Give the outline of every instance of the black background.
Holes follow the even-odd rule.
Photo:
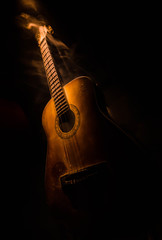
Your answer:
[[[162,146],[161,137],[162,131],[161,122],[162,118],[161,105],[161,58],[160,19],[159,6],[124,3],[97,2],[93,3],[83,2],[75,2],[74,4],[67,2],[42,1],[40,1],[39,12],[53,28],[58,38],[68,45],[81,67],[98,83],[104,94],[106,103],[112,118],[125,130],[135,137],[146,150],[150,157],[144,160],[144,164],[153,166],[150,175],[152,186],[147,199],[149,203],[148,212],[155,221],[150,220],[148,231],[155,237],[159,235],[160,228],[161,211],[159,199],[162,167],[161,160],[161,150]],[[15,1],[11,3],[3,3],[1,10],[2,24],[1,39],[2,66],[1,77],[1,94],[0,107],[1,113],[2,153],[1,157],[2,175],[2,210],[5,210],[3,220],[7,228],[6,233],[11,231],[23,239],[51,239],[55,236],[60,239],[61,230],[59,225],[50,218],[44,199],[44,169],[46,149],[45,139],[41,125],[41,113],[49,98],[49,94],[46,84],[36,78],[26,70],[29,66],[22,60],[32,61],[32,54],[26,54],[31,50],[35,54],[37,44],[32,37],[28,37],[23,29],[17,26],[16,17],[23,12],[31,14],[36,14]]]

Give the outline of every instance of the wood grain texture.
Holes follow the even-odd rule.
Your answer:
[[[78,77],[63,87],[68,101],[68,103],[76,106],[80,114],[80,124],[78,129],[72,137],[64,139],[59,136],[56,131],[56,118],[57,116],[53,99],[50,100],[43,111],[42,122],[47,138],[47,152],[45,178],[45,186],[48,205],[52,207],[59,215],[60,212],[77,215],[79,211],[73,205],[71,200],[63,191],[61,186],[60,177],[65,174],[74,172],[85,167],[106,161],[109,169],[107,175],[111,175],[111,165],[115,163],[116,165],[117,158],[120,162],[119,165],[127,159],[130,160],[130,154],[125,154],[130,146],[126,144],[131,141],[114,125],[105,118],[103,116],[100,112],[97,105],[92,81],[86,77]],[[80,199],[83,197],[84,202],[91,200],[91,202],[96,201],[99,208],[105,207],[105,203],[108,206],[111,197],[110,188],[113,187],[110,179],[110,183],[106,183],[106,187],[101,191],[102,186],[92,186],[89,188],[94,190],[93,197],[88,196],[89,190],[77,193]],[[97,208],[95,204],[93,208]],[[84,197],[87,195],[87,199]]]
[[[54,104],[53,99],[50,100],[43,111],[42,120],[43,127],[45,131],[47,138],[47,144],[46,175],[45,179],[46,185],[48,203],[53,205],[56,201],[60,202],[60,198],[59,194],[62,192],[59,178],[62,174],[77,170],[106,160],[107,149],[105,148],[105,144],[103,140],[105,120],[103,118],[100,114],[97,107],[94,93],[93,84],[89,78],[85,77],[80,77],[75,79],[63,87],[69,104],[75,105],[79,111],[80,115],[80,125],[75,135],[68,139],[63,139],[59,137],[56,131],[55,125],[56,117],[57,116]],[[64,203],[66,202],[64,197]],[[69,204],[65,204],[66,206]]]

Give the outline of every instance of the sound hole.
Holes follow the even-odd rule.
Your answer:
[[[72,110],[68,110],[68,111],[59,117],[59,126],[62,132],[66,132],[66,133],[70,131],[73,127],[75,122],[75,116]]]

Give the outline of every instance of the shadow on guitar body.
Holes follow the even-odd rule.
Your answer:
[[[74,239],[94,239],[94,236],[104,240],[105,236],[110,237],[116,234],[121,235],[133,231],[134,227],[140,229],[140,222],[143,220],[144,210],[145,182],[143,179],[144,166],[143,162],[144,154],[134,142],[117,126],[110,120],[104,117],[99,110],[95,97],[93,84],[88,77],[78,77],[63,87],[73,116],[72,119],[73,123],[70,122],[70,126],[67,132],[60,124],[69,121],[68,115],[61,119],[58,119],[53,99],[50,100],[43,111],[42,122],[47,138],[47,153],[45,179],[45,185],[47,200],[51,212],[57,220],[64,223],[72,234]]]

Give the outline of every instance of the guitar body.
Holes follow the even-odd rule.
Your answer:
[[[49,89],[51,94],[51,99],[47,104],[42,115],[42,123],[47,139],[47,150],[45,174],[45,186],[47,202],[54,218],[61,221],[74,235],[74,240],[78,234],[79,238],[76,239],[104,239],[108,231],[112,230],[113,234],[117,224],[119,228],[123,222],[123,217],[126,213],[127,208],[127,221],[126,225],[128,230],[128,222],[133,213],[129,211],[133,208],[137,215],[140,204],[141,194],[137,202],[138,189],[144,190],[141,184],[143,171],[141,161],[144,155],[139,155],[139,148],[132,139],[110,119],[101,113],[97,103],[93,83],[88,77],[78,77],[63,87],[62,86],[47,42],[48,36],[46,36],[48,29],[44,26],[40,26],[38,41],[48,82]],[[64,236],[62,239],[70,239]]]
[[[45,178],[47,198],[49,205],[54,205],[67,208],[72,206],[71,205],[66,195],[63,193],[60,180],[60,176],[70,172],[74,172],[92,165],[107,161],[107,142],[104,142],[103,136],[105,132],[106,122],[99,112],[98,108],[97,108],[93,85],[89,79],[85,77],[79,77],[63,87],[70,106],[75,106],[76,113],[75,121],[77,121],[77,128],[68,138],[67,133],[61,135],[57,130],[58,126],[57,121],[57,114],[55,108],[53,99],[50,100],[43,111],[42,120],[43,127],[45,131],[47,139],[47,147],[46,170]]]
[[[113,188],[112,171],[111,166],[113,161],[119,157],[122,162],[122,152],[125,151],[123,146],[126,136],[101,114],[97,105],[94,90],[93,84],[89,78],[85,77],[79,77],[64,86],[66,97],[75,116],[75,122],[68,132],[62,132],[59,126],[57,114],[55,108],[53,99],[50,100],[43,111],[42,122],[47,138],[47,152],[45,176],[45,186],[48,205],[52,207],[56,214],[65,213],[75,216],[84,212],[97,210],[96,206],[108,206],[112,195],[111,189]]]

